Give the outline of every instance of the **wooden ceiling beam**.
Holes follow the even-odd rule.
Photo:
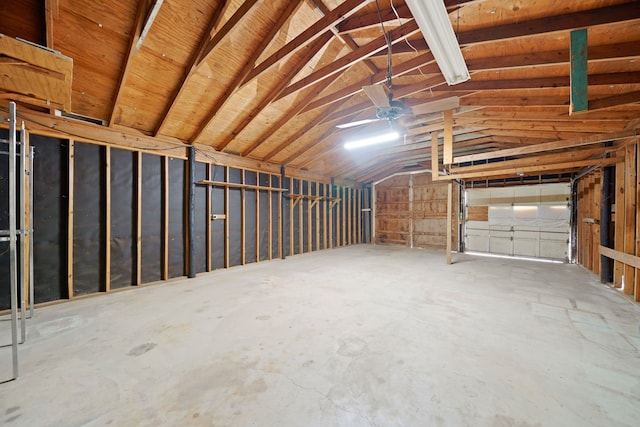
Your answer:
[[[394,9],[391,8],[373,12],[353,17],[346,19],[338,25],[338,30],[342,33],[366,29],[375,26],[381,26],[381,21],[385,24],[401,19],[412,19],[413,17],[408,7],[404,4],[400,4]],[[445,0],[445,5],[448,11],[455,10],[465,5],[480,1],[478,0]]]
[[[612,107],[634,103],[640,103],[640,91],[635,91],[627,93],[604,98],[596,99],[588,102],[588,110],[585,112],[603,109]],[[574,113],[576,117],[580,117],[580,114]]]
[[[233,80],[226,88],[222,94],[215,102],[191,139],[193,141],[197,140],[201,135],[210,125],[218,113],[228,102],[232,96],[240,86],[245,77],[250,71],[252,66],[272,42],[274,38],[302,3],[302,0],[289,1],[284,10],[279,14],[277,22],[271,27],[268,33],[262,40],[258,47],[254,50],[250,58],[245,61],[243,69],[234,76]]]
[[[301,101],[297,103],[290,109],[275,123],[259,136],[253,144],[242,152],[241,155],[248,156],[265,142],[273,135],[282,128],[294,117],[313,99],[323,90],[334,82],[340,76],[337,74],[324,80],[322,84],[310,91]],[[284,148],[301,136],[314,126],[316,123],[313,121],[304,126],[303,130],[296,132],[293,136],[288,138],[269,152],[265,159],[274,157]],[[322,120],[322,115],[318,116]]]
[[[594,135],[590,135],[568,140],[562,140],[510,149],[502,150],[470,156],[460,156],[454,158],[454,163],[461,163],[499,158],[505,157],[539,153],[550,151],[601,143],[619,140],[632,137],[636,135],[636,129],[629,129],[623,131]]]
[[[371,42],[337,59],[332,63],[311,73],[311,74],[291,85],[281,92],[278,98],[282,98],[305,88],[322,80],[334,74],[342,71],[361,61],[369,56],[374,52],[388,48],[385,36],[380,36]],[[419,31],[417,23],[413,20],[393,30],[388,33],[389,40],[392,44],[403,38]]]
[[[259,0],[245,0],[245,2],[238,8],[234,14],[222,27],[219,31],[215,31],[223,12],[227,9],[226,1],[221,2],[212,14],[210,21],[198,48],[192,56],[187,66],[180,82],[174,90],[172,96],[163,113],[153,135],[157,136],[161,134],[163,129],[166,124],[171,113],[178,103],[179,99],[185,91],[188,82],[205,59],[213,54],[220,42],[227,38],[236,25],[245,17],[257,2]]]
[[[565,76],[541,77],[522,79],[479,80],[472,80],[452,86],[441,85],[432,87],[432,91],[445,91],[449,92],[466,91],[496,90],[517,89],[532,89],[553,88],[570,87],[570,76]],[[636,84],[640,83],[640,72],[623,72],[619,73],[595,74],[589,75],[589,86],[628,84]]]
[[[130,36],[127,54],[118,81],[115,95],[111,107],[108,121],[108,125],[112,127],[115,121],[116,112],[120,103],[122,94],[126,85],[132,63],[140,48],[140,43],[142,34],[144,27],[148,31],[151,25],[149,13],[151,4],[151,0],[139,0],[134,23],[133,29]],[[164,0],[156,0],[156,4],[158,9]]]
[[[346,34],[341,34],[336,27],[332,27],[331,30],[337,37],[353,51],[360,47],[350,35]],[[307,0],[323,17],[330,13],[330,11],[327,7],[322,0]],[[366,59],[362,63],[374,74],[380,71],[379,70],[374,63],[370,60]]]
[[[313,41],[347,17],[351,15],[359,10],[372,0],[347,0],[334,9],[308,28],[262,62],[254,67],[244,80],[242,86],[253,80],[279,62],[287,58]]]
[[[448,171],[452,174],[483,171],[490,171],[516,167],[531,166],[585,160],[595,156],[602,158],[605,154],[614,152],[619,148],[615,147],[596,147],[562,152],[558,153],[541,155],[529,156],[517,159],[492,162],[467,166],[450,167]]]
[[[631,20],[640,19],[640,2],[628,2],[621,4],[545,17],[521,22],[499,25],[493,25],[458,33],[457,37],[460,45],[464,45],[524,37],[558,31],[563,31]]]
[[[216,148],[221,151],[225,149],[253,120],[261,111],[274,101],[278,95],[289,83],[323,47],[327,43],[334,37],[330,31],[326,31],[323,35],[314,39],[314,42],[309,46],[303,57],[295,60],[291,60],[292,66],[287,73],[268,94],[234,129]]]
[[[466,172],[462,171],[455,174],[446,175],[446,179],[467,179],[476,178],[491,179],[500,176],[522,176],[519,174],[546,174],[560,171],[565,172],[571,169],[582,168],[592,166],[603,166],[612,165],[621,161],[620,157],[610,157],[606,158],[592,159],[572,161],[560,162],[530,166],[512,167],[492,171],[470,172]]]
[[[318,108],[325,106],[349,97],[361,91],[363,86],[383,83],[386,79],[387,70],[383,70],[370,77],[351,85],[331,94],[315,100],[302,110],[303,113]],[[421,67],[429,67],[429,70],[423,70],[424,73],[438,72],[439,68],[435,62],[432,54],[428,52],[404,62],[394,67],[394,77],[398,77],[406,73]]]

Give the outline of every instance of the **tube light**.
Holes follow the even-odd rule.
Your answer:
[[[406,3],[418,25],[442,73],[449,85],[454,85],[469,80],[470,76],[465,62],[454,32],[445,6],[443,0],[406,0]]]
[[[349,149],[353,149],[371,145],[394,141],[400,138],[400,134],[397,132],[391,132],[383,134],[372,137],[362,139],[348,142],[344,144],[344,148]]]

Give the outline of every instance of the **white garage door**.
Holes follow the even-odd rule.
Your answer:
[[[569,256],[570,221],[570,186],[566,184],[543,184],[539,185],[502,188],[470,189],[465,192],[465,250],[470,251],[483,252],[506,255],[568,260]]]

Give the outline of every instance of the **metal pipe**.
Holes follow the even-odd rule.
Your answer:
[[[15,210],[16,212],[16,181],[15,177],[16,169],[16,105],[13,101],[9,103],[10,117],[9,168],[9,206],[10,272],[10,298],[11,320],[12,352],[12,361],[13,375],[12,379],[17,379],[19,371],[18,366],[18,354],[17,295],[17,278],[16,239],[17,241]]]
[[[25,224],[25,206],[26,202],[25,185],[26,156],[25,131],[23,121],[22,125],[20,143],[20,169],[18,172],[19,193],[20,198],[19,209],[19,217],[18,222],[21,233],[19,241],[19,251],[20,255],[19,272],[19,277],[21,285],[20,290],[20,319],[21,337],[20,344],[24,343],[26,339],[26,316],[25,312],[26,306],[26,284],[27,282],[25,274],[26,249],[25,240],[28,234]]]

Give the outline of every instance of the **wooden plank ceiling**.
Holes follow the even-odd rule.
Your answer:
[[[386,121],[340,130],[337,124],[375,117],[376,109],[361,87],[386,81],[388,52],[381,20],[392,43],[393,96],[418,112],[420,104],[452,96],[460,96],[460,106],[453,115],[453,163],[449,172],[461,178],[470,178],[580,171],[612,151],[604,142],[634,137],[640,116],[640,2],[615,0],[445,0],[449,15],[471,75],[469,82],[447,86],[404,0],[46,0],[47,45],[74,59],[72,112],[101,120],[112,128],[132,128],[150,135],[176,138],[187,144],[202,144],[224,152],[304,169],[328,176],[367,182],[401,171],[430,168],[432,132],[443,132],[443,113],[415,114],[402,120],[406,135],[401,142],[349,151],[343,148],[344,141],[388,128]],[[582,28],[588,29],[588,112],[569,115],[570,79],[569,31]],[[461,165],[489,159],[502,161],[495,164],[460,170]]]

